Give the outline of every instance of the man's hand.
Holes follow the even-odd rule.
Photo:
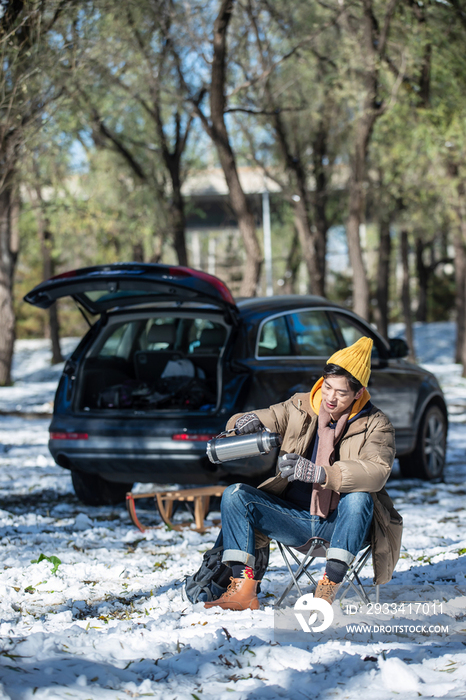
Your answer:
[[[238,435],[247,434],[257,432],[263,428],[262,424],[258,417],[253,413],[247,413],[236,421],[235,426],[235,430]]]
[[[326,475],[325,470],[321,467],[316,465],[311,461],[297,454],[293,453],[280,457],[279,462],[279,469],[282,477],[287,479],[291,482],[297,480],[308,483],[324,483],[326,479]]]

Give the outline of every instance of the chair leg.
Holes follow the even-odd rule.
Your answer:
[[[303,593],[298,581],[305,573],[314,588],[317,586],[317,582],[308,569],[312,564],[315,558],[314,551],[321,547],[327,550],[329,544],[317,539],[311,545],[308,551],[301,561],[290,547],[277,543],[283,558],[290,574],[291,580],[275,605],[279,606],[295,585],[299,594],[301,597]],[[371,602],[359,577],[361,571],[371,554],[371,549],[368,545],[366,549],[362,550],[354,562],[350,565],[342,582],[339,598],[340,605],[342,603],[350,589],[354,591],[361,601],[366,605]],[[375,585],[376,602],[379,602],[379,586]],[[297,564],[297,570],[293,572],[291,559]]]
[[[358,576],[354,572],[353,577],[357,582],[357,586],[351,578],[344,579],[343,583],[347,583],[347,587],[345,593],[340,598],[340,604],[344,599],[350,587],[352,588],[362,601],[367,605],[371,602],[370,601],[360,580]]]
[[[304,594],[298,582],[302,575],[306,574],[312,585],[316,587],[317,583],[313,576],[307,569],[312,563],[315,558],[312,553],[323,544],[319,541],[312,545],[301,561],[299,559],[291,550],[289,547],[284,547],[279,541],[277,543],[283,558],[290,574],[291,580],[279,599],[275,605],[279,606],[295,585],[301,597]],[[299,567],[294,573],[285,552],[285,549]]]
[[[295,575],[284,552],[282,544],[278,542],[278,545],[283,558],[290,574],[291,578],[290,582],[282,594],[280,598],[277,603],[278,607],[291,590],[295,584],[299,592],[300,596],[302,596],[302,592],[296,579],[295,580]]]
[[[312,575],[308,570],[308,568],[312,563],[315,558],[313,554],[315,548],[313,547],[306,555],[301,561],[288,546],[287,551],[289,555],[293,558],[298,567],[296,574],[295,573],[296,578],[300,578],[304,574],[307,576],[312,585],[317,586],[317,583]],[[299,576],[297,575],[299,570]]]
[[[353,589],[362,602],[368,605],[370,601],[364,588],[359,578],[359,574],[364,565],[371,554],[371,550],[368,546],[360,555],[357,561],[349,567],[342,584],[345,589],[343,593],[339,598],[340,604],[342,603],[350,588]],[[378,590],[376,590],[376,597],[378,594]]]

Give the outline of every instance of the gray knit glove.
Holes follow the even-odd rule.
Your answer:
[[[297,480],[308,483],[317,483],[321,484],[325,482],[326,478],[325,470],[311,461],[297,454],[293,453],[280,457],[279,462],[279,469],[282,477],[287,479],[291,482]]]
[[[258,432],[263,426],[261,422],[257,416],[253,413],[246,413],[237,420],[235,424],[235,430],[237,434],[248,434]]]

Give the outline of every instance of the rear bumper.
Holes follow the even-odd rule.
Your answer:
[[[259,480],[270,471],[275,462],[277,450],[264,456],[251,459],[237,460],[217,465],[210,462],[206,455],[206,442],[175,441],[169,438],[120,438],[94,437],[83,440],[49,440],[49,450],[58,465],[68,469],[99,475],[110,481],[126,483],[139,482],[151,483],[210,484],[225,480],[246,478]]]

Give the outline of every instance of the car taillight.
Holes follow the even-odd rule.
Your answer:
[[[204,434],[194,434],[182,433],[180,434],[176,434],[172,435],[172,440],[179,441],[208,441],[215,436],[208,434],[210,435]]]
[[[88,440],[88,433],[64,432],[50,432],[50,440]]]
[[[79,273],[75,270],[71,270],[73,271],[68,271],[54,276],[49,279],[51,280],[65,279],[67,278],[76,277]]]
[[[235,301],[228,287],[218,278],[208,273],[180,266],[171,266],[169,269],[171,277],[192,277],[197,278],[206,282],[215,288],[219,293],[223,300],[235,306]]]

